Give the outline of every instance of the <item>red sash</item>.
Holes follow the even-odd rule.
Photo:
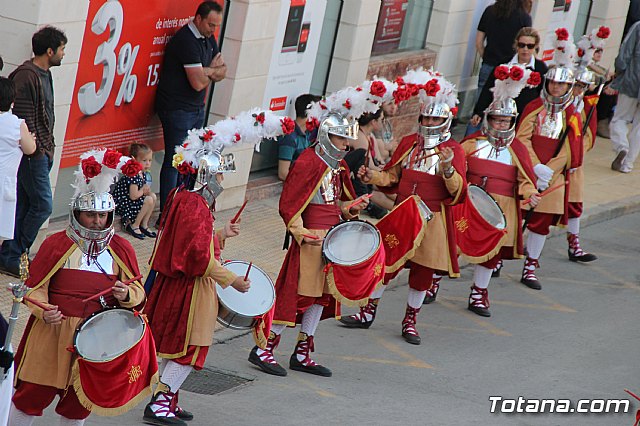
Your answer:
[[[328,229],[340,222],[341,216],[340,208],[334,204],[308,204],[302,215],[304,226],[308,229]]]
[[[531,141],[534,151],[536,155],[542,164],[546,164],[553,158],[556,151],[560,142],[559,139],[556,139],[543,136],[537,134],[533,134]]]
[[[113,286],[117,278],[115,275],[109,275],[108,279],[104,274],[95,272],[71,269],[60,269],[50,278],[49,291],[49,304],[57,305],[64,316],[85,318],[95,312],[99,311],[102,307],[98,299],[93,300],[85,303],[81,301]],[[117,305],[117,301],[110,292],[103,297],[109,306]]]
[[[451,196],[446,187],[445,181],[441,176],[431,175],[427,173],[408,169],[404,169],[399,184],[397,204],[414,194],[419,196],[427,205],[431,211],[436,212],[441,211],[441,202],[451,198]]]
[[[467,157],[467,163],[468,167],[467,176],[468,183],[477,185],[483,188],[489,193],[512,197],[516,196],[518,187],[517,176],[517,167],[490,160],[473,157]]]

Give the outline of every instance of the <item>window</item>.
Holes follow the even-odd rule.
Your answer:
[[[372,55],[380,55],[393,52],[402,51],[419,50],[424,48],[427,33],[434,0],[382,0],[376,31],[372,48]]]

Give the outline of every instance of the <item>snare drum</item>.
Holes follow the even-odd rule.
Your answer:
[[[139,399],[150,395],[152,384],[157,382],[157,373],[158,369],[155,345],[145,318],[133,310],[118,307],[104,309],[93,314],[80,323],[74,334],[73,347],[79,358],[73,369],[73,385],[80,401],[85,408],[102,415],[119,415],[136,405]]]
[[[494,198],[479,186],[471,184],[468,188],[468,192],[465,201],[452,207],[451,211],[453,217],[458,248],[463,255],[473,262],[484,262],[495,255],[506,241],[506,221],[504,213]]]
[[[238,330],[245,330],[253,328],[256,324],[259,318],[269,311],[275,302],[275,289],[272,281],[268,274],[254,264],[252,264],[248,279],[252,282],[248,292],[242,293],[230,286],[223,288],[217,283],[216,287],[219,304],[218,317],[218,322],[227,327]],[[245,276],[250,262],[234,260],[225,262],[224,267],[239,276]]]
[[[327,277],[330,291],[340,302],[350,305],[366,303],[369,296],[381,281],[385,273],[384,254],[384,248],[381,243],[381,235],[377,228],[368,222],[360,220],[351,220],[332,226],[323,240],[322,252],[327,264]]]
[[[381,234],[385,252],[386,273],[393,273],[399,269],[412,257],[416,249],[421,243],[425,234],[424,228],[427,222],[433,218],[433,214],[426,204],[417,196],[414,195],[404,200],[399,204],[376,224]]]

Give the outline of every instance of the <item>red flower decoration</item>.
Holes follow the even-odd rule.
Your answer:
[[[515,81],[519,81],[523,78],[524,74],[524,72],[521,67],[516,66],[512,66],[510,72],[510,78]]]
[[[312,131],[319,127],[319,123],[318,119],[313,117],[308,117],[310,118],[307,118],[305,126],[307,131],[311,132]]]
[[[363,90],[362,87],[358,86],[355,90],[359,92]]]
[[[241,140],[241,136],[240,134],[236,132],[234,136],[234,143],[236,143]]]
[[[207,130],[202,136],[202,140],[205,142],[210,142],[213,138],[215,135],[215,133],[211,130]]]
[[[601,26],[599,29],[598,33],[595,35],[599,38],[603,39],[607,39],[610,35],[611,32],[609,28],[605,26]]]
[[[135,176],[143,170],[143,168],[142,164],[133,159],[130,159],[123,165],[121,170],[124,175],[129,177],[133,177]]]
[[[266,113],[262,112],[260,114],[256,114],[252,115],[254,116],[256,121],[256,125],[259,124],[264,124],[265,120],[265,114]]]
[[[321,109],[325,110],[327,109],[326,104],[324,101],[320,101],[319,104],[321,108]]]
[[[539,72],[535,72],[535,71],[531,73],[529,78],[527,81],[527,85],[532,86],[538,86],[541,82],[541,76]]]
[[[440,86],[437,79],[432,79],[424,85],[424,89],[427,95],[428,96],[432,97],[437,95],[438,91],[440,90]]]
[[[496,67],[494,71],[494,75],[497,80],[505,80],[510,77],[510,71],[509,67],[504,65],[499,65],[501,66]]]
[[[457,116],[458,111],[458,107],[457,106],[450,109],[451,112],[454,117]]]
[[[407,86],[411,96],[417,96],[419,92],[419,91],[424,87],[418,84],[408,84]]]
[[[370,87],[370,93],[371,95],[379,97],[383,97],[387,90],[383,82],[381,81],[373,81]]]
[[[291,134],[295,129],[295,121],[288,117],[284,117],[281,121],[281,125],[282,129],[285,134]]]
[[[101,164],[97,162],[94,156],[91,156],[82,160],[81,163],[83,174],[87,180],[91,179],[95,177],[100,174],[102,168]]]
[[[567,29],[565,28],[558,28],[555,32],[558,41],[565,41],[569,39],[569,33]]]
[[[102,164],[109,168],[114,169],[116,168],[122,156],[122,154],[115,150],[109,149],[107,149],[104,154],[102,162]]]
[[[402,77],[397,77],[395,81],[398,85],[404,85],[405,83]]]
[[[188,162],[184,161],[179,165],[178,164],[177,170],[180,174],[185,175],[189,175],[194,174],[197,172],[196,171]]]
[[[579,48],[577,52],[578,57],[583,57],[585,53],[585,51],[581,48]]]
[[[405,87],[407,86],[399,86],[396,91],[393,92],[393,96],[396,104],[398,104],[403,101],[410,99],[411,95],[410,91]]]
[[[352,105],[349,99],[347,99],[343,104],[343,106],[347,109],[351,109]]]

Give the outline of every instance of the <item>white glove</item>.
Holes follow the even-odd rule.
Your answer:
[[[534,172],[539,179],[542,180],[547,181],[547,183],[552,180],[553,174],[553,169],[543,164],[538,164],[534,166]]]
[[[537,184],[536,186],[539,191],[543,191],[547,189],[549,186],[549,182],[550,181],[539,178],[538,180],[537,178]]]

